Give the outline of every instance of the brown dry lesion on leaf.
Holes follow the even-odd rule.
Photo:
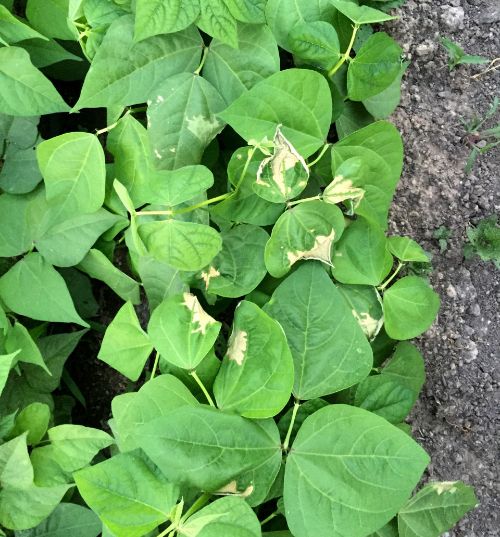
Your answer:
[[[215,267],[211,266],[205,271],[202,271],[200,276],[203,281],[204,281],[205,285],[205,289],[208,290],[210,283],[212,279],[217,277],[220,276],[220,273]]]
[[[217,321],[204,311],[196,296],[190,293],[184,293],[183,296],[184,300],[183,305],[191,312],[192,318],[192,324],[197,325],[192,331],[192,333],[200,333],[205,336],[208,327]]]
[[[335,239],[335,230],[332,229],[331,233],[328,235],[318,235],[315,239],[315,241],[311,249],[305,250],[288,251],[287,255],[290,266],[302,259],[312,259],[321,261],[330,265],[332,265],[331,260],[331,247]]]
[[[217,495],[228,496],[226,495],[238,496],[244,498],[249,497],[254,491],[254,486],[251,484],[242,490],[238,489],[238,483],[234,480],[222,487],[213,494]]]
[[[247,336],[248,338],[247,332],[238,329],[234,329],[230,337],[229,341],[229,345],[226,354],[229,360],[234,361],[240,366],[242,366],[245,356],[247,349]]]

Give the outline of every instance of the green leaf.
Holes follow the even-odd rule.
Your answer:
[[[72,0],[28,0],[26,8],[26,14],[29,21],[32,26],[46,36],[64,40],[77,40],[78,36],[76,29],[71,23],[69,19],[69,5]]]
[[[233,524],[219,523],[216,522],[208,526],[201,531],[198,535],[198,537],[219,537],[222,535],[231,535],[231,537],[255,537],[256,534],[249,530],[241,527],[235,528]]]
[[[240,475],[254,469],[277,453],[281,453],[281,446],[272,439],[257,423],[234,414],[227,414],[215,409],[203,406],[193,407],[184,406],[165,416],[152,421],[139,430],[138,440],[141,447],[167,478],[174,482],[183,483],[207,491],[215,491],[229,484]]]
[[[36,186],[41,182],[42,178],[38,165],[36,157],[35,146],[31,146],[25,149],[19,147],[13,143],[9,143],[3,156],[4,163],[0,173],[0,188],[6,192],[13,194],[24,194],[33,191]],[[42,138],[38,138],[36,143],[40,142]]]
[[[398,260],[405,262],[418,262],[429,263],[430,259],[428,255],[418,243],[407,237],[396,236],[388,237],[388,249]]]
[[[30,198],[29,196],[22,196],[7,194],[0,195],[0,257],[15,257],[29,250],[32,245],[32,235],[27,216]]]
[[[237,49],[237,25],[236,20],[231,13],[225,0],[204,0],[200,2],[200,15],[197,21],[197,25],[207,34]]]
[[[40,69],[64,61],[72,61],[81,62],[84,60],[79,56],[73,54],[65,49],[54,40],[28,39],[19,44],[29,53],[32,62],[34,66]]]
[[[100,209],[104,202],[105,186],[105,159],[102,147],[97,137],[91,134],[82,132],[73,132],[64,134],[43,142],[37,146],[37,157],[46,187],[46,197],[50,205],[57,206],[58,213],[67,215],[92,213]]]
[[[381,418],[364,410],[344,405],[335,405],[324,408],[307,418],[300,430],[289,454],[286,467],[284,496],[286,516],[290,529],[296,537],[310,537],[321,535],[363,537],[378,529],[392,518],[405,502],[418,482],[429,460],[424,450],[404,433]]]
[[[225,103],[215,88],[207,81],[197,74],[187,73],[180,73],[167,79],[150,94],[150,103],[148,107],[148,132],[158,168],[163,169],[174,169],[193,164],[199,164],[206,148],[213,139],[222,129],[224,124],[217,119],[216,115],[225,108]]]
[[[255,289],[264,278],[267,272],[264,261],[264,251],[269,235],[260,227],[243,224],[222,232],[222,249],[209,266],[202,272],[200,276],[204,282],[206,291],[223,297],[237,298],[248,294]]]
[[[18,348],[21,352],[17,358],[17,362],[31,363],[40,367],[47,372],[49,372],[39,349],[27,329],[20,323],[16,321],[8,330],[5,340],[5,350],[9,353],[14,353]]]
[[[400,537],[437,537],[453,527],[466,513],[479,505],[473,488],[459,481],[455,482],[434,482],[426,485],[398,512],[398,528]]]
[[[56,322],[73,322],[88,327],[87,323],[79,317],[75,309],[72,300],[62,276],[37,253],[31,253],[17,263],[5,274],[0,279],[0,297],[10,309],[16,313],[38,320]],[[30,294],[19,294],[18,289],[30,289]]]
[[[376,119],[382,119],[387,118],[395,111],[401,100],[401,80],[409,65],[409,62],[405,62],[401,65],[399,74],[387,88],[378,94],[363,100],[363,105],[370,114]]]
[[[400,134],[392,124],[386,121],[379,121],[359,130],[344,138],[333,147],[332,154],[332,172],[334,176],[341,163],[353,157],[361,157],[367,169],[362,181],[354,185],[362,188],[366,192],[359,204],[355,209],[356,213],[377,223],[383,229],[387,229],[387,215],[403,167],[403,148]]]
[[[397,425],[405,419],[411,410],[415,401],[412,391],[407,388],[392,378],[384,375],[373,375],[363,380],[357,387],[355,394],[354,404],[359,407],[369,411],[385,419],[390,423]]]
[[[146,382],[138,392],[126,393],[115,397],[112,402],[112,408],[120,451],[131,451],[138,448],[137,437],[137,431],[140,426],[181,407],[187,405],[194,406],[198,404],[196,399],[180,380],[171,375],[161,375]]]
[[[140,303],[140,291],[139,284],[125,273],[116,268],[110,260],[99,250],[95,249],[91,249],[81,262],[78,264],[78,268],[93,278],[104,282],[121,298],[134,304]]]
[[[333,266],[332,271],[334,278],[344,284],[379,285],[389,273],[392,267],[393,261],[391,254],[387,250],[387,241],[383,232],[378,226],[363,218],[358,218],[346,228],[336,247],[333,257]]]
[[[319,201],[310,201],[298,205],[287,211],[279,218],[272,231],[271,237],[265,249],[265,261],[267,269],[272,276],[278,278],[284,276],[297,261],[308,259],[315,259],[331,265],[331,251],[333,243],[339,240],[344,230],[344,219],[342,213],[338,207]]]
[[[399,74],[401,69],[401,59],[402,49],[393,39],[383,32],[375,32],[363,45],[357,53],[356,57],[350,62],[348,70],[348,97],[354,101],[361,101],[378,94],[387,88]]]
[[[394,354],[381,371],[382,375],[391,378],[412,391],[414,395],[415,402],[425,382],[425,366],[423,358],[418,348],[409,342],[403,341],[396,346]]]
[[[273,153],[268,157],[262,160],[258,169],[256,179],[253,185],[254,192],[264,199],[273,203],[283,203],[300,195],[307,185],[309,177],[309,169],[305,161],[283,134],[279,125],[276,130],[273,140]]]
[[[135,30],[134,37],[136,41],[140,41],[149,37],[160,34],[165,34],[177,32],[183,30],[192,24],[197,18],[200,12],[199,0],[136,0],[135,13]]]
[[[101,532],[102,526],[98,518],[93,512],[86,508],[76,504],[68,503],[60,503],[48,518],[37,526],[22,533],[22,537],[66,537],[70,535],[73,537],[97,537]]]
[[[291,31],[298,23],[321,21],[330,22],[337,11],[330,0],[319,0],[312,2],[309,0],[268,0],[266,7],[266,19],[269,26],[273,32],[279,45],[286,50],[292,53],[291,40]]]
[[[387,524],[380,528],[368,537],[400,537],[397,529],[397,524],[394,519]]]
[[[239,21],[251,24],[263,24],[266,22],[265,11],[265,6],[268,0],[224,0],[232,15]]]
[[[358,285],[351,285],[337,284],[337,287],[343,296],[350,308],[353,315],[367,337],[370,341],[374,339],[380,331],[383,325],[383,311],[381,298],[375,287]]]
[[[9,354],[0,354],[0,394],[1,396],[6,385],[9,375],[11,368],[15,365],[17,355],[20,353],[20,348],[13,353]]]
[[[8,436],[13,437],[18,436],[26,432],[27,436],[26,442],[30,445],[37,444],[42,440],[47,430],[51,416],[51,412],[49,406],[42,403],[35,402],[22,409],[16,417],[14,427]]]
[[[163,358],[174,365],[181,368],[191,370],[195,369],[214,344],[222,325],[204,311],[195,295],[186,293],[165,299],[154,311],[148,326],[148,333],[152,343]]]
[[[215,38],[210,44],[209,50],[203,70],[203,77],[214,86],[228,105],[254,86],[259,82],[279,71],[280,63],[277,43],[270,29],[266,26],[243,25],[239,24],[237,28],[238,48],[234,48]]]
[[[367,111],[362,103],[348,100],[342,102],[341,106],[337,101],[336,106],[341,108],[339,112],[337,112],[338,116],[334,126],[340,140],[373,123],[373,117]]]
[[[140,537],[156,528],[170,518],[170,513],[175,505],[179,491],[177,485],[167,482],[160,474],[154,473],[140,457],[132,454],[124,453],[113,457],[106,461],[80,471],[74,475],[78,490],[86,502],[108,528],[122,537]]]
[[[343,0],[331,0],[332,4],[344,15],[357,24],[373,24],[396,19],[396,17],[389,15],[377,9],[366,6],[359,6],[352,2]]]
[[[436,317],[440,304],[440,298],[427,283],[424,279],[416,276],[408,276],[399,280],[385,291],[383,301],[385,320],[385,326],[387,333],[391,338],[401,340],[411,339],[420,335],[428,329]]]
[[[441,37],[441,44],[444,46],[448,53],[448,66],[451,72],[457,65],[462,64],[482,64],[489,63],[490,59],[482,56],[470,55],[466,54],[463,48],[456,43],[445,37]]]
[[[5,6],[0,5],[0,39],[9,44],[33,38],[37,38],[43,40],[47,40],[47,38],[34,30],[20,19],[16,18]]]
[[[236,412],[246,418],[261,419],[272,417],[279,413],[290,399],[294,378],[294,365],[284,332],[279,324],[251,302],[243,301],[237,307],[227,351],[214,384],[214,393],[219,409]]]
[[[260,523],[256,515],[244,499],[237,497],[226,497],[217,500],[200,510],[193,515],[184,523],[179,531],[179,535],[185,537],[197,537],[200,535],[205,535],[204,530],[222,524],[229,533],[223,533],[218,535],[232,535],[242,529],[248,531],[249,536],[257,537],[261,537],[261,532]]]
[[[51,514],[71,486],[69,485],[62,485],[51,487],[39,487],[32,485],[25,488],[5,487],[0,492],[0,524],[6,528],[16,530],[26,530],[38,525]]]
[[[151,222],[139,226],[139,234],[151,255],[156,259],[164,262],[182,271],[198,271],[208,265],[221,249],[222,245],[222,240],[218,232],[207,225],[169,219],[171,220]]]
[[[0,113],[8,114],[16,116],[30,116],[60,112],[68,112],[69,108],[52,84],[31,62],[29,55],[23,48],[11,47],[0,47],[0,85],[2,89],[0,96]]]
[[[213,186],[214,180],[212,172],[204,166],[199,165],[187,166],[172,171],[166,170],[157,171],[148,179],[149,199],[155,203],[170,207],[174,207],[181,204],[189,201],[205,193],[209,188]]]
[[[292,53],[307,62],[327,70],[332,68],[340,58],[340,45],[337,33],[334,27],[327,22],[321,21],[316,21],[312,22],[303,22],[296,25],[292,30],[289,37],[289,41]]]
[[[28,452],[27,443],[27,432],[5,443],[0,446],[0,480],[3,487],[17,487],[22,488],[29,487],[33,482],[33,470]]]
[[[327,81],[318,73],[303,69],[289,69],[275,74],[260,82],[236,100],[219,116],[225,121],[241,136],[248,142],[252,140],[259,142],[265,138],[272,139],[278,126],[281,125],[283,134],[303,157],[307,158],[323,145],[329,131],[332,105],[330,92]]]
[[[98,356],[99,359],[105,362],[133,381],[137,380],[141,374],[147,360],[153,349],[153,345],[147,335],[142,329],[140,325],[132,303],[127,302],[120,309],[106,331]]]
[[[93,59],[92,65],[85,79],[79,100],[73,110],[92,107],[107,107],[113,105],[125,106],[145,102],[153,91],[167,78],[183,71],[194,71],[198,65],[201,51],[201,39],[199,33],[193,27],[173,35],[164,35],[149,38],[135,44],[133,37],[133,16],[125,15],[112,23]]]
[[[107,140],[107,149],[114,155],[114,175],[126,188],[135,207],[139,207],[148,201],[149,187],[148,183],[154,172],[154,168],[151,156],[152,152],[146,128],[130,114],[126,114],[118,122],[117,126],[109,132]]]
[[[321,265],[317,263],[307,263],[300,267],[277,288],[264,310],[281,324],[286,335],[292,354],[295,366],[295,380],[293,394],[298,399],[312,399],[337,392],[358,383],[369,374],[372,366],[372,352],[366,338],[340,293],[336,288]]]

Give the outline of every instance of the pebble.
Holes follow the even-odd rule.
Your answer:
[[[416,46],[416,52],[417,56],[424,57],[432,55],[435,51],[437,46],[433,43],[428,42],[424,42]]]
[[[446,290],[446,292],[447,296],[453,299],[457,297],[457,292],[453,285],[451,284],[449,284]]]
[[[452,31],[464,28],[464,20],[465,16],[464,9],[459,6],[443,6],[443,12],[441,15],[441,20],[445,26]]]

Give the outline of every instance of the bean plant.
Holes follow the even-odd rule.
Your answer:
[[[449,529],[477,503],[472,488],[459,481],[429,482],[424,473],[430,459],[405,422],[425,382],[424,360],[410,340],[426,332],[438,313],[439,299],[426,279],[409,270],[413,263],[429,264],[429,256],[412,238],[388,234],[388,212],[403,166],[403,145],[397,129],[386,119],[399,103],[401,79],[407,66],[400,46],[385,32],[371,27],[396,18],[388,12],[400,1],[275,0],[0,0],[0,536],[142,537],[436,537]],[[101,366],[112,369],[120,386],[100,429],[73,422],[74,396],[85,403],[69,369],[88,360],[98,341]],[[93,297],[108,288],[119,303],[103,327],[102,303]]]

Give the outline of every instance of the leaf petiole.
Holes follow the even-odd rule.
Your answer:
[[[260,523],[261,525],[262,526],[266,524],[272,520],[279,515],[279,511],[276,511],[272,513]]]
[[[210,406],[214,407],[215,408],[216,406],[213,400],[208,391],[204,385],[202,381],[197,374],[195,370],[194,370],[189,373],[193,378],[196,382],[204,394]]]
[[[350,56],[355,40],[358,31],[360,27],[359,23],[353,26],[353,31],[350,42],[346,51],[341,57],[337,63],[328,72],[328,76],[331,77],[338,71],[345,62],[349,60]]]
[[[310,169],[320,161],[326,152],[332,144],[328,143],[326,143],[321,150],[321,151],[317,157],[317,158],[312,161],[312,162],[307,164],[308,168]]]
[[[231,192],[206,200],[195,205],[184,208],[176,211],[170,210],[139,211],[134,214],[137,216],[173,216],[187,213],[206,206],[223,200],[230,196],[233,193]]]
[[[399,273],[401,270],[405,265],[404,263],[398,261],[398,265],[396,269],[392,275],[382,284],[377,288],[382,292],[386,289],[386,288],[395,278]]]
[[[311,201],[319,200],[323,199],[321,195],[317,195],[307,198],[305,198],[293,201],[287,203],[287,207],[289,207],[289,208],[299,204]]]
[[[180,525],[187,520],[187,519],[206,505],[210,499],[211,495],[207,493],[204,493],[197,499],[180,519]]]
[[[205,63],[206,59],[208,55],[209,49],[208,47],[204,47],[203,53],[200,64],[196,70],[194,72],[195,75],[200,75],[201,71],[202,70]]]
[[[296,418],[298,410],[300,406],[300,402],[296,400],[294,403],[291,420],[285,439],[282,447],[283,451],[287,451],[289,446],[291,435]]]
[[[151,375],[150,380],[154,379],[155,376],[158,368],[159,362],[159,358],[160,356],[157,350],[155,353],[155,357],[153,367],[151,373]]]

